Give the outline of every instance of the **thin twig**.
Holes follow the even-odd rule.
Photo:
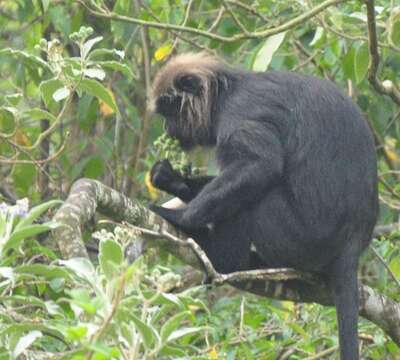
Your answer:
[[[182,41],[186,42],[196,48],[203,51],[209,52],[213,52],[208,48],[199,44],[191,39],[186,37],[179,32],[171,30],[172,29],[166,29],[166,32],[167,31],[177,38],[181,39]],[[163,22],[161,20],[152,10],[145,2],[141,2],[141,3],[143,7],[153,19],[159,23]]]
[[[268,22],[268,20],[264,15],[259,12],[253,7],[239,1],[235,0],[226,0],[226,2],[236,6],[245,10],[251,14],[256,16],[258,17],[265,22]]]
[[[398,105],[400,105],[400,92],[396,85],[390,80],[384,85],[378,78],[378,72],[380,59],[378,49],[378,44],[376,28],[374,0],[365,0],[366,5],[367,9],[368,31],[368,38],[369,52],[370,56],[368,70],[368,79],[371,84],[377,92],[386,95],[390,96],[393,101]]]
[[[393,272],[390,267],[387,263],[378,252],[375,248],[375,247],[371,245],[370,248],[374,254],[379,260],[383,265],[385,267],[389,274],[400,289],[400,281]]]
[[[318,54],[319,56],[319,52],[317,52],[313,55],[308,52],[308,51],[299,40],[294,40],[294,45],[303,55],[307,57],[306,63],[307,61],[307,63],[311,61],[313,64],[320,72],[326,79],[331,79],[331,77],[328,72],[324,69],[322,65],[314,59]],[[298,67],[300,66],[299,64]]]
[[[24,148],[8,140],[7,141],[10,145],[14,147],[17,146],[17,151],[21,152],[25,154],[31,158],[31,160],[12,159],[1,157],[0,158],[0,163],[9,164],[28,164],[39,165],[48,163],[54,160],[64,151],[67,141],[69,137],[69,133],[67,133],[64,141],[57,151],[53,154],[47,158],[38,160],[33,158],[33,156]]]
[[[324,358],[329,355],[330,355],[336,351],[338,350],[338,346],[336,345],[323,351],[315,355],[305,358],[305,360],[316,360]]]
[[[222,6],[219,10],[217,16],[212,24],[207,31],[210,32],[210,33],[214,31],[219,24],[225,12],[225,8]]]
[[[186,8],[185,15],[181,25],[184,26],[186,26],[188,20],[189,20],[191,8],[193,3],[193,0],[189,0],[188,4]],[[176,37],[172,46],[172,47],[171,54],[175,48],[178,44],[180,37],[176,36]]]
[[[222,3],[226,10],[229,14],[238,27],[240,28],[243,33],[244,34],[248,36],[250,33],[242,23],[236,15],[229,5],[225,0],[221,0]]]

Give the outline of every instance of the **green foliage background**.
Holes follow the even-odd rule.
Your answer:
[[[161,195],[149,185],[147,175],[153,163],[165,153],[152,143],[162,134],[162,122],[149,113],[147,103],[154,74],[170,55],[185,51],[209,51],[223,57],[228,63],[253,70],[284,69],[327,78],[338,84],[363,110],[375,134],[380,172],[381,224],[394,224],[399,220],[400,196],[399,174],[400,106],[393,99],[375,91],[368,79],[369,54],[366,9],[362,1],[343,1],[301,21],[294,26],[268,36],[262,35],[264,31],[281,26],[327,1],[232,1],[207,0],[97,1],[1,0],[0,9],[0,199],[11,205],[16,199],[28,198],[31,205],[43,203],[42,208],[31,209],[31,222],[25,220],[28,209],[21,205],[1,210],[0,233],[0,359],[18,358],[107,359],[312,359],[337,357],[337,341],[334,309],[268,300],[224,288],[206,292],[202,287],[171,294],[169,283],[184,267],[163,253],[130,265],[124,255],[126,231],[98,235],[93,264],[61,261],[45,234],[53,225],[50,220],[54,203],[45,203],[50,199],[64,199],[72,183],[80,177],[95,178],[126,194],[144,200],[162,200]],[[384,259],[385,265],[371,251],[365,254],[360,273],[360,279],[400,302],[399,281],[400,275],[399,232],[394,231],[373,241],[375,250]],[[378,77],[387,88],[397,83],[400,66],[400,7],[395,1],[379,0],[374,3],[381,61]],[[366,321],[360,320],[362,358],[381,359],[400,358],[400,350],[382,331]],[[192,162],[204,172],[215,172],[215,166],[209,153],[194,153]],[[158,29],[155,24],[166,24]]]

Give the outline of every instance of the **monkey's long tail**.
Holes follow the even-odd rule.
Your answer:
[[[358,260],[358,256],[353,256],[346,254],[335,261],[331,269],[331,275],[330,282],[332,287],[337,313],[341,360],[359,360],[358,337],[358,313],[359,299],[357,274]]]

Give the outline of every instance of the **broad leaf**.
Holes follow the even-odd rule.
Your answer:
[[[43,60],[39,57],[28,53],[24,51],[11,49],[12,48],[6,48],[1,50],[0,51],[0,55],[13,55],[22,58],[24,62],[26,62],[33,67],[38,66],[51,70],[50,66]]]
[[[62,201],[60,200],[52,200],[34,207],[29,211],[28,215],[24,218],[16,225],[15,229],[18,230],[23,228],[28,225],[30,225],[37,219],[46,211],[50,208],[54,206],[62,203]]]
[[[92,78],[96,78],[100,80],[104,80],[105,76],[106,76],[105,72],[101,69],[96,68],[92,68],[90,69],[85,69],[83,72],[85,76]]]
[[[116,273],[116,269],[120,266],[123,260],[123,252],[121,246],[116,242],[112,240],[104,240],[100,242],[99,262],[102,269],[106,277],[110,279],[114,277]]]
[[[119,71],[123,73],[129,77],[129,78],[133,78],[134,76],[131,69],[126,65],[118,62],[116,61],[99,61],[98,64],[107,69],[108,68],[114,70]]]
[[[125,52],[121,50],[113,49],[95,49],[90,53],[88,58],[91,59],[98,57],[102,57],[106,55],[116,56],[121,59],[124,59],[125,55]]]
[[[9,249],[14,249],[18,247],[24,239],[43,233],[52,229],[56,226],[54,225],[56,224],[49,223],[45,224],[36,224],[28,226],[13,232],[3,248],[3,252]]]
[[[40,89],[42,96],[43,99],[47,108],[53,102],[54,105],[53,95],[56,90],[63,86],[62,82],[60,80],[56,79],[49,79],[51,80],[43,81],[40,85]]]
[[[391,40],[396,46],[400,46],[400,10],[399,10],[391,17],[390,22],[389,35]]]
[[[286,32],[282,32],[275,35],[270,36],[265,42],[263,46],[259,49],[254,60],[252,68],[255,71],[266,71],[268,68],[274,54],[279,48],[283,41],[285,37]]]
[[[167,340],[169,342],[174,341],[185,336],[193,334],[198,332],[203,331],[207,328],[203,327],[185,327],[187,328],[182,328],[175,331],[171,333]]]
[[[107,89],[102,84],[95,80],[91,79],[83,79],[80,84],[80,88],[84,91],[94,96],[108,104],[114,111],[114,112],[118,113],[119,111],[115,101],[113,97]]]
[[[28,117],[32,120],[39,120],[46,119],[52,122],[56,121],[56,117],[54,115],[47,111],[43,110],[39,108],[34,108],[24,112],[23,114]]]
[[[325,32],[323,27],[318,26],[315,32],[314,36],[312,40],[309,44],[309,45],[314,47],[320,45],[324,37]]]
[[[63,86],[55,91],[52,96],[55,101],[58,102],[66,98],[70,95],[70,91],[67,87]]]
[[[14,269],[15,273],[20,274],[28,274],[33,275],[42,276],[46,279],[50,280],[59,278],[66,279],[71,279],[71,273],[64,268],[52,265],[38,264],[31,264],[29,265],[22,265],[18,266]]]
[[[369,56],[368,45],[367,43],[363,43],[356,51],[355,58],[354,56],[354,61],[356,82],[359,83],[364,79],[366,74],[367,74],[369,62]]]
[[[81,56],[85,59],[93,46],[104,38],[101,36],[98,37],[96,37],[89,40],[83,44]]]
[[[187,317],[191,313],[188,311],[185,311],[178,313],[168,319],[164,324],[161,329],[160,334],[162,342],[164,343],[172,333],[174,331],[179,328],[180,325],[183,319]]]
[[[35,330],[30,332],[26,335],[20,338],[15,347],[13,352],[13,356],[16,358],[20,355],[24,353],[26,349],[27,349],[33,344],[35,340],[41,337],[42,337],[42,333],[39,331]]]
[[[59,262],[74,272],[75,274],[91,283],[96,279],[96,275],[95,270],[92,263],[91,263],[89,259],[83,258],[70,258],[72,259],[64,260],[60,260]]]
[[[157,339],[159,338],[153,327],[150,325],[145,324],[145,323],[133,314],[130,314],[130,318],[132,319],[135,324],[135,326],[141,335],[145,346],[148,349],[152,348],[152,347],[156,340]]]

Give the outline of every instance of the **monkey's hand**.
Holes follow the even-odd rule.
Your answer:
[[[185,233],[191,237],[195,239],[207,235],[209,231],[210,231],[208,227],[203,227],[199,228],[194,225],[196,224],[189,223],[185,218],[185,209],[170,209],[151,204],[149,207],[149,209],[167,221],[179,230],[183,231]]]
[[[154,164],[151,170],[150,175],[150,179],[152,184],[157,188],[180,198],[185,198],[186,195],[190,194],[190,190],[181,174],[173,169],[168,159],[164,159],[159,161]]]

